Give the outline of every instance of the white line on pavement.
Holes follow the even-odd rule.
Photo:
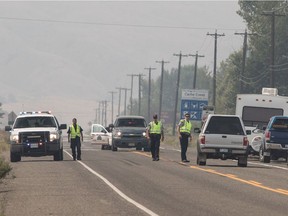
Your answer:
[[[98,173],[81,161],[76,161],[79,163],[89,171],[93,174],[100,178],[102,180],[112,189],[119,195],[127,201],[134,205],[138,208],[145,212],[149,215],[154,216],[158,216],[158,215],[144,206],[132,199],[126,195],[116,187],[108,180],[104,177]],[[72,159],[72,155],[68,152],[65,149],[64,152],[70,156]]]

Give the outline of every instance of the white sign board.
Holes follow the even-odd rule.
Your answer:
[[[182,99],[187,100],[202,100],[207,101],[208,99],[208,90],[202,89],[182,89]]]

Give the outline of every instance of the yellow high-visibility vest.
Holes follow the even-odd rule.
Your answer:
[[[80,131],[80,127],[77,123],[76,126],[76,131],[73,125],[70,125],[70,129],[71,139],[75,139],[77,135],[79,138],[81,134]]]
[[[185,119],[183,119],[180,121],[184,123],[185,124],[181,127],[180,128],[180,133],[186,133],[190,134],[192,128],[192,124],[190,120],[188,123]]]
[[[153,134],[161,134],[162,123],[159,121],[157,125],[153,120],[151,123],[150,121],[151,128],[150,129],[150,133]]]

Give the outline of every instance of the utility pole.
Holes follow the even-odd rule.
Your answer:
[[[132,110],[133,102],[133,97],[132,99],[133,93],[133,84],[134,76],[138,76],[138,74],[128,74],[128,76],[131,76],[131,90],[130,94],[131,92],[130,97],[130,115],[132,115],[132,114],[133,108]]]
[[[193,87],[193,89],[196,89],[196,83],[197,69],[198,57],[206,57],[203,55],[198,55],[198,51],[197,50],[195,55],[190,55],[189,53],[189,56],[195,57],[195,63],[194,68],[195,66],[194,72]]]
[[[99,116],[98,121],[100,125],[101,123],[101,101],[99,101],[98,108],[98,118]]]
[[[111,106],[111,121],[112,125],[114,122],[113,117],[114,119],[114,94],[118,93],[114,91],[109,91],[109,94],[110,92],[112,97]]]
[[[161,63],[161,79],[160,88],[160,92],[159,107],[159,113],[158,111],[159,120],[161,120],[162,104],[162,100],[163,88],[163,84],[164,68],[164,64],[166,63],[170,63],[167,61],[166,62],[163,60],[161,61],[156,61],[156,63]]]
[[[174,107],[174,119],[172,129],[173,127],[172,133],[173,137],[175,134],[176,118],[177,114],[178,100],[179,85],[180,79],[181,65],[181,61],[182,57],[188,57],[188,55],[183,55],[180,50],[180,54],[172,54],[175,56],[179,56],[178,72],[177,76],[176,89],[175,106]]]
[[[217,58],[217,38],[221,36],[225,36],[225,34],[217,34],[217,30],[216,29],[214,34],[209,34],[209,33],[208,31],[207,35],[212,36],[214,36],[214,42],[215,40],[214,47],[214,62],[213,79],[213,105],[215,108],[216,100],[216,74]]]
[[[151,118],[151,72],[152,70],[156,70],[156,68],[151,68],[151,66],[148,68],[144,68],[145,70],[149,70],[149,76],[148,80],[149,78],[148,93],[148,102],[147,117],[148,119]]]
[[[275,87],[275,74],[274,70],[275,60],[274,61],[275,55],[275,16],[284,16],[286,15],[275,14],[275,11],[265,11],[267,12],[263,12],[262,15],[269,16],[271,16],[271,49],[270,66],[270,87],[273,88]]]
[[[120,115],[120,111],[121,97],[121,92],[122,88],[121,87],[117,87],[119,88],[115,88],[119,90],[119,95],[118,108],[118,117]]]
[[[127,88],[122,88],[122,91],[123,89],[125,93],[124,100],[124,115],[126,115],[126,106],[127,108],[126,102],[127,94],[127,90],[131,90]]]
[[[141,82],[142,76],[146,76],[142,74],[140,74],[138,75],[139,79],[139,84],[138,99],[138,115],[140,115],[141,111]]]
[[[239,78],[240,83],[239,88],[239,93],[242,93],[243,91],[243,87],[242,76],[244,76],[245,72],[246,59],[247,49],[247,41],[248,37],[246,36],[251,35],[256,35],[258,34],[247,33],[247,29],[245,29],[245,33],[235,33],[235,35],[244,35],[243,50],[242,62],[242,66]]]

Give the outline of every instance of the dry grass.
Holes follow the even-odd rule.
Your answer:
[[[1,154],[0,161],[0,179],[5,177],[11,170],[12,169],[7,161],[6,162],[3,156],[3,152],[5,152],[9,150],[8,137],[7,133],[3,131],[0,131],[0,156]]]

